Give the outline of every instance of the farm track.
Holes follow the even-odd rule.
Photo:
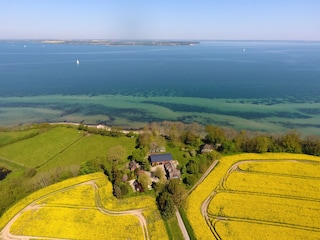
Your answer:
[[[218,240],[222,239],[215,227],[216,223],[220,221],[234,221],[266,225],[279,226],[284,227],[304,230],[318,232],[320,233],[320,229],[316,227],[311,227],[294,224],[272,221],[268,221],[256,219],[246,219],[226,216],[221,216],[208,213],[208,209],[209,205],[214,197],[219,193],[224,193],[222,192],[231,193],[251,195],[256,195],[270,197],[274,197],[288,199],[293,199],[309,201],[316,202],[320,202],[320,199],[311,198],[305,197],[298,197],[290,195],[278,194],[265,193],[261,192],[240,191],[232,190],[228,189],[226,182],[230,174],[235,171],[240,172],[247,174],[258,174],[276,176],[292,177],[297,178],[305,179],[320,180],[320,177],[311,177],[307,176],[295,175],[267,172],[252,171],[247,171],[240,169],[239,165],[245,163],[268,162],[276,162],[279,160],[241,160],[232,165],[228,170],[221,180],[219,184],[211,194],[204,201],[201,206],[201,213],[204,218],[214,237]],[[308,160],[295,160],[279,159],[287,162],[294,162],[315,163],[314,161]]]
[[[277,176],[292,177],[288,174],[273,173],[263,172],[254,172],[241,170],[239,167],[240,164],[247,163],[254,163],[258,160],[247,160],[245,161],[240,161],[234,164],[228,171],[222,179],[219,185],[219,192],[228,192],[244,194],[253,195],[263,196],[274,197],[290,199],[305,200],[309,201],[320,202],[320,198],[300,197],[298,196],[282,194],[268,193],[249,191],[233,190],[228,188],[226,183],[228,178],[232,172],[243,172],[246,174],[260,174],[273,176]],[[309,176],[303,177],[305,176],[298,177],[298,175],[294,175],[294,178],[318,180],[320,180],[320,178],[316,177],[307,177]],[[289,162],[311,162],[313,161],[305,160],[286,160]],[[275,162],[275,160],[264,160],[264,162]],[[257,161],[261,162],[261,159]],[[239,171],[237,170],[240,169]]]
[[[15,161],[5,158],[0,156],[0,160],[4,162],[7,162],[9,164],[15,165],[21,168],[27,168],[27,166],[23,164],[15,162]]]
[[[213,220],[222,221],[220,220],[229,221],[235,221],[240,222],[253,223],[265,225],[281,226],[284,227],[299,229],[304,230],[319,232],[320,234],[320,229],[315,227],[301,226],[303,225],[285,223],[272,221],[268,221],[256,219],[247,219],[232,217],[228,217],[230,216],[223,217],[216,215],[212,214],[208,214],[208,218],[212,218]]]
[[[56,238],[36,236],[26,236],[14,235],[10,233],[10,229],[13,224],[24,212],[35,209],[46,208],[61,208],[59,207],[66,208],[79,208],[94,209],[98,210],[104,214],[115,216],[133,215],[133,216],[137,217],[141,225],[144,237],[145,240],[148,240],[149,238],[146,219],[143,215],[143,209],[132,210],[120,211],[114,211],[106,209],[102,205],[98,189],[98,187],[94,181],[96,179],[92,179],[94,180],[87,181],[69,186],[52,192],[44,195],[36,199],[24,208],[17,213],[7,224],[0,233],[0,240],[18,240],[37,239],[60,240],[66,240],[63,238]],[[53,205],[47,204],[37,204],[37,202],[43,200],[51,195],[69,190],[83,185],[89,185],[93,187],[95,191],[95,202],[96,206],[95,207],[83,205],[79,205],[75,206],[64,204],[51,204]]]
[[[206,171],[193,187],[188,191],[187,195],[190,195],[193,190],[199,185],[203,182],[203,181],[210,173],[218,164],[219,162],[219,160],[215,160]]]
[[[252,171],[244,170],[239,167],[240,163],[246,163],[255,162],[251,160],[246,160],[248,161],[241,161],[237,163],[239,163],[234,171],[236,171],[251,174],[249,173],[258,174],[269,175],[280,176],[284,176],[296,178],[307,179],[319,179],[320,181],[320,176],[318,177],[312,176],[294,175],[282,173],[265,172],[261,171]],[[316,161],[304,160],[284,160],[282,161],[291,162],[295,162],[310,163],[314,164],[315,162]],[[277,162],[279,161],[271,160],[262,160],[258,162]],[[320,163],[317,164],[320,165]]]

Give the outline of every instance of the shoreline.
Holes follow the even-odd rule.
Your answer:
[[[113,131],[112,127],[106,125],[100,124],[86,124],[74,122],[50,122],[47,124],[54,125],[65,125],[78,126],[82,125],[89,128],[95,128],[105,130],[110,132]],[[128,134],[131,132],[135,134],[140,134],[144,131],[140,128],[141,129],[122,129],[121,127],[121,130],[116,130],[119,132],[124,134]]]

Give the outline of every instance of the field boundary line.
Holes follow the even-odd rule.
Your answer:
[[[27,168],[29,167],[20,163],[18,163],[10,159],[8,159],[4,157],[0,156],[0,161],[7,162],[7,164],[11,164],[16,165],[23,168]]]
[[[253,223],[267,225],[280,226],[289,228],[305,230],[309,231],[320,232],[320,229],[316,227],[312,227],[304,226],[296,224],[285,223],[279,222],[268,221],[264,220],[252,219],[248,219],[233,217],[224,216],[220,216],[212,214],[208,214],[208,217],[214,219],[212,220],[221,221],[231,221],[240,222]]]
[[[63,148],[57,153],[45,161],[43,162],[39,165],[35,167],[37,169],[42,167],[52,160],[56,157],[61,154],[68,149],[84,138],[86,136],[82,136],[78,138],[74,141]]]
[[[253,171],[249,171],[243,170],[237,166],[237,168],[233,171],[236,172],[237,172],[249,174],[259,174],[263,175],[278,176],[289,177],[294,178],[307,179],[311,179],[320,180],[320,176],[318,177],[309,176],[295,175],[291,174],[293,175],[282,173],[284,174],[279,173],[265,172]]]
[[[282,198],[289,199],[306,201],[313,202],[320,202],[320,199],[304,197],[300,197],[296,196],[279,194],[266,193],[249,191],[240,191],[225,189],[219,189],[218,188],[217,193],[230,193],[247,195],[264,196],[278,198]]]

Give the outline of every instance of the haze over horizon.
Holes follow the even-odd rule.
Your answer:
[[[84,1],[71,1],[57,0],[53,1],[21,0],[0,1],[0,39],[134,39],[138,40],[145,39],[214,40],[295,40],[320,41],[320,32],[318,28],[320,20],[320,1],[314,0],[253,1],[245,0],[241,1],[237,0],[221,1],[213,0],[191,1],[193,0],[175,1],[165,0],[157,2],[144,0],[137,1],[127,0],[119,1],[115,0],[105,1],[100,0]]]

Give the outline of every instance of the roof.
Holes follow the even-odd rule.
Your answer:
[[[171,154],[156,154],[154,155],[150,155],[150,160],[152,163],[155,162],[159,162],[173,160],[173,158]]]

